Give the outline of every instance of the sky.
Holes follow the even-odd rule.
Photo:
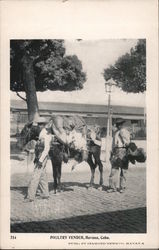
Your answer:
[[[54,91],[37,92],[38,101],[57,102],[85,103],[94,104],[107,104],[108,100],[107,94],[105,90],[105,82],[104,78],[102,74],[105,68],[109,67],[109,65],[113,65],[118,58],[128,52],[130,52],[130,49],[136,45],[137,41],[136,39],[112,39],[108,40],[81,40],[80,42],[76,40],[65,40],[66,54],[71,55],[76,54],[81,61],[82,62],[83,70],[87,75],[87,80],[84,84],[84,88],[82,90],[70,92]],[[145,107],[145,94],[128,94],[120,90],[119,88],[113,87],[111,97],[111,105],[117,105],[134,106]],[[11,99],[18,99],[17,95],[11,91]]]

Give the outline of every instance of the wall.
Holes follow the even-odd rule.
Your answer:
[[[27,113],[23,111],[24,112],[11,112],[10,119],[10,132],[11,136],[14,135],[15,135],[21,131],[21,130],[27,122],[28,120]],[[145,125],[143,122],[143,120],[139,120],[135,122],[131,123],[131,120],[127,120],[125,124],[126,126],[129,130],[132,135],[132,138],[135,139],[146,138],[146,130]],[[102,129],[102,137],[105,137],[107,132],[107,128],[106,130],[107,124],[107,118],[100,115],[86,116],[86,114],[83,114],[82,116],[85,120],[88,125],[99,125]],[[52,115],[52,113],[44,112],[42,113],[41,111],[40,115],[43,116],[44,116],[49,120]],[[63,115],[62,111],[59,115]],[[115,120],[113,117],[113,124]]]

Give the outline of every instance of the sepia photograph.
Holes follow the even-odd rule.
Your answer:
[[[159,245],[158,235],[159,231],[158,166],[158,127],[158,17],[158,0],[127,1],[123,0],[39,0],[20,1],[14,0],[1,0],[0,5],[1,9],[0,50],[0,82],[1,117],[0,122],[0,160],[1,164],[0,173],[1,178],[0,185],[0,249],[157,249]]]
[[[110,39],[90,40],[76,39],[72,40],[62,39],[27,39],[10,40],[10,162],[11,166],[10,179],[10,233],[130,233],[147,233],[146,184],[146,103],[145,99],[146,93],[146,39],[138,39]]]

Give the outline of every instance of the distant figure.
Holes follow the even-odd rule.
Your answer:
[[[93,129],[90,129],[87,136],[88,138],[88,147],[89,151],[88,158],[88,164],[90,165],[91,171],[91,175],[90,186],[93,186],[94,184],[95,170],[98,165],[99,168],[100,175],[99,184],[101,188],[103,184],[103,165],[101,159],[100,160],[101,152],[102,141],[101,138],[101,130],[99,126],[97,125],[95,125]]]
[[[130,143],[130,135],[129,131],[125,128],[124,127],[125,120],[121,118],[118,118],[116,121],[116,127],[117,129],[113,136],[113,139],[111,156],[110,160],[112,168],[111,167],[111,172],[109,178],[109,185],[110,189],[108,189],[108,192],[114,192],[118,190],[118,181],[119,183],[119,192],[121,192],[122,193],[126,187],[126,176],[128,168],[129,160],[127,154],[127,148]],[[120,172],[120,181],[118,178],[119,170]]]
[[[38,194],[41,198],[45,199],[49,199],[49,194],[47,177],[46,172],[46,165],[50,148],[51,142],[53,137],[51,128],[45,126],[46,122],[45,118],[41,117],[39,117],[37,121],[39,128],[40,126],[41,131],[39,135],[39,139],[35,148],[35,158],[34,162],[35,166],[33,174],[30,182],[28,187],[28,191],[26,199],[26,201],[30,201],[28,202],[34,201],[36,194]]]

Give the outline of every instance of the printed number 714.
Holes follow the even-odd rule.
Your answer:
[[[16,239],[16,236],[12,235],[11,234],[10,239]]]

